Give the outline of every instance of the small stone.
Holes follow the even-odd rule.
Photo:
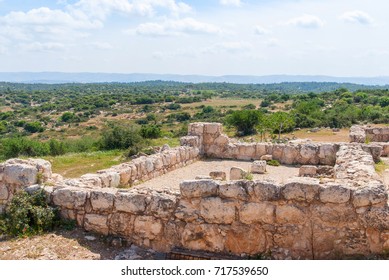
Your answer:
[[[85,236],[85,239],[89,241],[93,241],[96,240],[96,237],[92,236]]]
[[[264,174],[266,171],[266,165],[267,165],[265,160],[261,160],[259,161],[254,161],[251,165],[251,172],[253,173],[260,174]]]
[[[264,155],[259,158],[262,160],[268,161],[273,160],[273,156],[268,154],[266,155]]]
[[[226,180],[226,173],[221,171],[213,171],[209,173],[209,175],[212,179],[219,180],[223,181]]]
[[[230,171],[230,180],[240,180],[244,178],[246,176],[247,172],[241,168],[237,167],[232,167]]]

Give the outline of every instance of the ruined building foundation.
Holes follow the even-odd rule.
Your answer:
[[[351,255],[381,254],[389,250],[389,213],[387,188],[375,171],[374,162],[379,160],[383,150],[382,145],[354,143],[314,144],[287,144],[243,143],[232,140],[222,133],[222,125],[217,123],[194,123],[189,125],[189,135],[182,138],[180,147],[167,150],[101,171],[96,174],[87,174],[78,179],[62,180],[51,174],[51,164],[43,160],[10,160],[0,165],[0,212],[17,190],[26,188],[30,191],[44,189],[53,205],[58,206],[64,218],[76,220],[79,226],[101,234],[121,236],[138,245],[167,252],[175,248],[239,255],[244,254],[250,255],[269,254],[276,259],[328,259]],[[244,180],[222,181],[206,179],[181,182],[179,191],[169,190],[154,190],[150,188],[131,188],[125,189],[116,187],[136,184],[189,164],[202,157],[248,160],[260,160],[264,155],[289,165],[307,165],[332,169],[332,178],[311,177],[294,177],[282,184],[269,181],[256,181]]]

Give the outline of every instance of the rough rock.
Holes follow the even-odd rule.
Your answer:
[[[267,165],[265,160],[261,160],[259,161],[254,161],[251,165],[251,172],[254,173],[258,174],[262,174],[266,173],[266,165]]]
[[[244,179],[247,173],[246,171],[241,168],[237,167],[232,167],[230,170],[230,180],[239,180]]]

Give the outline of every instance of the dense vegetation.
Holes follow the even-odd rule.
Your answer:
[[[156,81],[152,82],[121,84],[117,83],[97,84],[65,84],[57,85],[0,83],[0,159],[21,156],[56,156],[71,153],[116,149],[125,150],[127,155],[132,155],[152,145],[162,143],[157,139],[170,140],[186,134],[187,123],[195,121],[218,121],[235,128],[238,135],[244,135],[258,133],[262,136],[267,134],[274,135],[272,139],[281,138],[281,133],[290,131],[296,128],[327,127],[335,128],[348,127],[356,123],[387,123],[389,119],[389,93],[386,87],[372,87],[349,84],[323,83],[285,83],[268,85],[213,83],[192,84]]]

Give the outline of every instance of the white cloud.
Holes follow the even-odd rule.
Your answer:
[[[110,50],[114,48],[113,45],[107,42],[94,42],[90,43],[90,46],[94,47],[95,49],[104,50]]]
[[[265,35],[270,34],[270,31],[266,28],[263,27],[259,25],[258,25],[256,26],[255,26],[254,30],[255,34],[260,35]]]
[[[198,50],[196,50],[192,48],[186,48],[182,49],[178,49],[173,51],[157,51],[152,54],[152,57],[156,59],[169,59],[177,57],[197,58],[199,54]]]
[[[214,54],[225,52],[230,53],[246,53],[254,48],[252,44],[248,42],[238,42],[232,41],[230,42],[224,42],[215,44],[212,46],[203,49],[202,51],[203,53]]]
[[[276,38],[271,38],[265,42],[266,46],[271,47],[276,47],[280,46],[280,41]]]
[[[36,42],[32,42],[34,43],[22,44],[22,48],[25,50],[35,52],[44,52],[59,51],[65,49],[65,46],[62,44],[54,42],[48,42],[44,43]]]
[[[227,6],[234,6],[238,7],[241,6],[241,1],[239,0],[221,0],[218,2],[222,5]]]
[[[287,24],[303,28],[319,28],[323,26],[325,22],[318,17],[313,15],[304,14],[303,16],[294,18],[288,21]]]
[[[182,2],[177,2],[174,0],[135,0],[131,1],[127,0],[81,0],[75,4],[70,8],[73,9],[80,10],[89,15],[100,19],[104,19],[108,16],[115,12],[127,14],[138,14],[144,16],[152,16],[157,13],[158,9],[164,9],[173,14],[176,15],[184,13],[188,13],[192,9],[189,5]]]
[[[173,20],[166,20],[160,23],[154,22],[147,23],[141,24],[134,30],[136,34],[140,35],[153,36],[171,36],[187,34],[217,34],[221,32],[220,28],[216,26],[211,24],[198,21],[192,18],[183,18],[185,19]]]
[[[360,24],[366,25],[370,25],[374,23],[374,21],[372,17],[368,14],[362,11],[356,10],[352,11],[349,11],[340,16],[341,19],[347,22],[359,23]]]

